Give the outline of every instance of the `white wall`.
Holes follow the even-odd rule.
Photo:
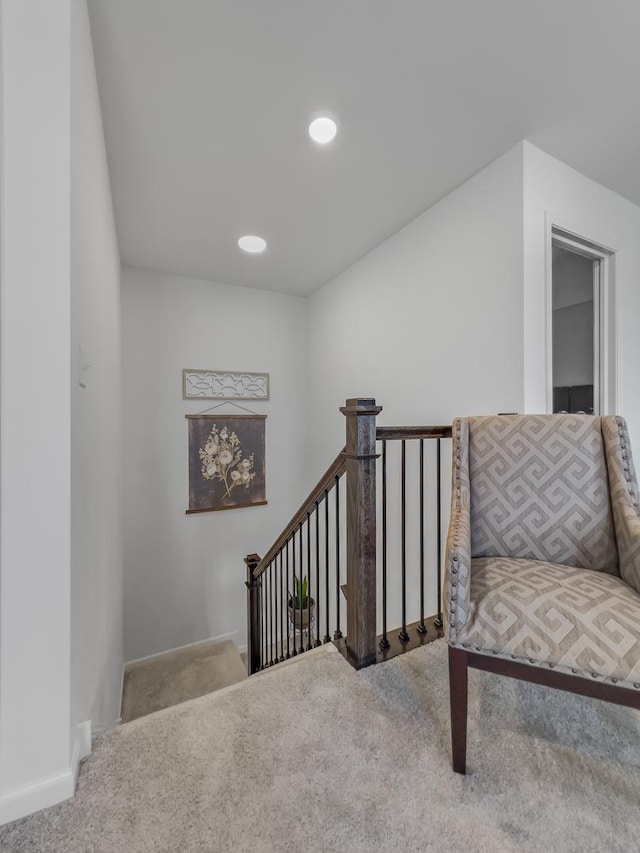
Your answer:
[[[519,144],[310,297],[310,339],[312,470],[317,474],[344,442],[344,418],[337,410],[347,397],[372,395],[383,408],[379,424],[448,424],[455,415],[522,410],[522,148]]]
[[[73,789],[70,732],[70,156],[70,10],[68,0],[3,0],[1,8],[2,46],[1,242],[0,392],[0,823],[70,796]]]
[[[344,443],[345,418],[337,409],[349,397],[372,395],[384,409],[378,418],[379,424],[447,424],[457,415],[522,410],[522,146],[515,147],[310,297],[310,445],[310,484]],[[401,625],[400,583],[396,582],[400,564],[400,448],[392,441],[388,447],[388,554],[390,577],[387,600],[389,629]],[[408,622],[419,618],[418,493],[418,442],[407,442],[407,554]],[[425,450],[427,494],[426,613],[437,612],[435,573],[429,568],[437,564],[435,503],[435,443],[427,443]],[[442,446],[444,502],[448,501],[449,441]],[[382,594],[378,594],[378,631],[382,630],[381,616]]]
[[[119,719],[123,659],[121,479],[121,396],[120,267],[86,0],[72,2],[71,59],[71,226],[71,354],[72,419],[71,434],[71,491],[72,725],[90,719],[93,731],[109,727]],[[80,347],[84,364],[91,365],[80,374]]]
[[[637,366],[640,362],[640,338],[637,329],[640,312],[640,208],[529,144],[524,143],[524,378],[525,412],[546,411],[546,305],[547,231],[550,222],[616,251],[618,318],[618,389],[617,412],[627,418],[632,437],[640,437],[640,395],[637,390]]]
[[[310,488],[305,472],[307,443],[306,396],[306,301],[302,298],[125,268],[122,273],[124,388],[124,550],[125,658],[129,660],[214,636],[233,634],[239,646],[245,643],[246,602],[244,556],[251,552],[265,553]],[[185,516],[188,498],[186,413],[199,413],[216,401],[183,401],[180,375],[183,368],[256,370],[271,373],[271,401],[245,401],[241,404],[266,415],[268,505]],[[227,403],[219,413],[239,413]]]

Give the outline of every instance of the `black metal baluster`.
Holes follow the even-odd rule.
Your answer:
[[[291,560],[292,582],[290,602],[291,606],[290,612],[292,619],[292,649],[291,656],[297,656],[296,635],[296,612],[295,608],[296,598],[295,599],[297,577],[296,570],[296,529],[294,529],[291,538]]]
[[[296,602],[296,537],[295,535],[296,531],[294,530],[291,541],[292,541],[292,577],[293,581],[292,592],[292,600],[293,628],[292,647],[293,645],[292,657],[297,655],[295,630],[296,632],[296,610],[295,606]]]
[[[262,578],[260,577],[255,580],[255,584],[257,589],[258,603],[258,611],[259,615],[258,619],[259,639],[259,656],[256,667],[256,671],[262,670],[263,653],[262,644],[263,626],[262,628],[263,618],[262,610],[263,606],[263,601]],[[248,649],[246,654],[250,654],[250,649]]]
[[[278,591],[277,557],[274,557],[273,564],[273,574],[272,578],[274,605],[273,622],[273,660],[274,664],[278,664],[278,638],[277,634],[278,630],[278,616],[279,612]]]
[[[263,572],[261,576],[261,583],[263,595],[262,596],[263,605],[262,610],[263,611],[262,640],[261,669],[265,669],[267,662],[267,612],[267,599],[266,572]]]
[[[271,648],[270,657],[272,664],[277,663],[277,642],[275,614],[277,605],[277,590],[275,586],[275,563],[272,563],[270,570],[271,575],[270,580],[271,593],[273,601],[270,618],[271,630],[270,636],[271,642]]]
[[[385,439],[382,442],[382,636],[379,645],[382,650],[388,649],[390,645],[387,635],[387,443]]]
[[[424,616],[424,557],[425,547],[424,524],[424,439],[420,439],[420,460],[419,465],[420,487],[419,509],[420,515],[420,620],[417,630],[422,636],[427,633]]]
[[[279,624],[280,634],[280,653],[278,658],[281,663],[284,659],[284,613],[286,605],[283,593],[283,558],[282,549],[279,550],[279,579],[280,601],[280,620]]]
[[[278,565],[277,554],[273,562],[273,569],[274,573],[273,578],[274,612],[273,637],[273,646],[274,644],[273,656],[274,664],[279,663],[278,647],[278,633],[280,606],[279,595]]]
[[[267,587],[267,652],[265,660],[265,664],[270,667],[273,662],[271,651],[271,617],[273,605],[271,587],[271,575],[270,577],[271,566],[269,566],[264,574],[264,577]]]
[[[268,624],[269,602],[268,573],[266,568],[262,576],[264,592],[264,649],[263,664],[265,668],[268,666]]]
[[[436,473],[437,487],[437,509],[436,513],[437,519],[437,604],[438,610],[436,619],[434,621],[435,626],[439,628],[443,626],[442,613],[442,581],[441,574],[442,568],[441,525],[441,439],[437,438],[437,469]]]
[[[315,645],[316,647],[320,645],[320,578],[319,555],[319,507],[317,499],[315,502],[315,556],[316,578],[316,636]]]
[[[302,591],[302,585],[304,574],[303,537],[303,524],[302,520],[299,524],[299,573],[300,585],[299,590]],[[299,637],[300,645],[299,652],[300,654],[304,653],[303,630],[303,617],[302,598],[300,598],[298,602],[300,606],[299,613],[295,614],[299,621],[298,625],[299,629]]]
[[[289,614],[289,585],[290,571],[289,548],[289,540],[287,540],[285,545],[286,551],[285,555],[286,561],[286,593],[287,615],[286,635],[287,637],[287,647],[286,658],[290,659],[290,637]]]
[[[406,441],[403,439],[401,443],[401,576],[402,598],[402,628],[399,634],[399,638],[403,643],[409,640],[406,628]]]
[[[336,616],[336,629],[334,633],[334,640],[341,639],[343,635],[340,629],[340,596],[341,592],[340,583],[340,524],[339,501],[339,477],[335,476],[335,488],[336,498],[335,503],[336,513],[336,517],[335,521],[336,525]]]
[[[278,662],[277,632],[278,614],[277,564],[275,557],[272,566],[272,576],[271,580],[273,591],[274,607],[274,611],[272,615],[273,622],[272,641],[272,655],[274,664]]]
[[[269,592],[268,573],[268,569],[265,569],[263,576],[265,595],[265,650],[264,663],[265,669],[269,664],[269,641],[268,637],[269,627]]]
[[[307,533],[307,650],[312,649],[311,634],[311,541],[310,518],[310,512],[307,510],[307,519],[306,523]]]
[[[255,589],[257,615],[255,621],[254,636],[250,632],[247,638],[247,654],[248,660],[252,655],[252,650],[249,644],[253,639],[258,644],[257,654],[254,654],[254,669],[248,673],[253,674],[261,669],[262,654],[261,642],[262,632],[262,595],[260,578],[252,578]]]
[[[268,569],[264,572],[265,594],[265,667],[269,666],[269,592],[270,594],[269,586]]]
[[[271,592],[271,581],[270,572],[271,566],[268,566],[264,576],[265,582],[267,586],[267,653],[265,662],[268,667],[273,663],[271,652],[271,615],[273,604]]]
[[[273,650],[273,633],[274,611],[274,602],[275,600],[273,574],[273,563],[271,563],[268,570],[269,574],[270,602],[269,644],[270,648],[269,653],[269,657],[270,665],[273,665],[274,661]]]
[[[330,617],[329,606],[330,597],[329,580],[329,503],[328,490],[324,489],[325,515],[325,634],[322,641],[326,643],[330,641],[329,624]]]

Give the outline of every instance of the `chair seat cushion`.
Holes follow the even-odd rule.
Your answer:
[[[619,577],[596,571],[541,561],[495,557],[472,559],[471,564],[470,611],[464,627],[459,631],[454,645],[476,652],[494,655],[535,665],[549,666],[578,676],[601,679],[620,686],[640,689],[640,596]]]

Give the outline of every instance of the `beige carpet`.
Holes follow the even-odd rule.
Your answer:
[[[475,671],[470,674],[469,776],[460,778],[450,771],[446,646],[441,641],[357,673],[330,647],[216,693],[126,724],[97,743],[94,754],[82,765],[76,799],[2,829],[0,849],[20,853],[121,853],[197,851],[201,853],[285,853],[405,853],[419,851],[467,853],[549,853],[631,853],[640,849],[640,713]]]
[[[246,667],[232,640],[218,642],[207,642],[159,655],[125,666],[121,717],[124,723],[228,686],[246,678]]]

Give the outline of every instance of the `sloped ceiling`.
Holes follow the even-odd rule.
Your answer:
[[[631,200],[640,203],[640,4],[635,0],[361,0],[89,0],[121,259],[124,264],[240,285],[307,295],[480,169],[524,138]],[[337,114],[341,131],[333,144],[321,149],[307,137],[308,122],[321,109]],[[250,232],[265,236],[269,247],[263,256],[246,256],[237,249],[237,237]]]

